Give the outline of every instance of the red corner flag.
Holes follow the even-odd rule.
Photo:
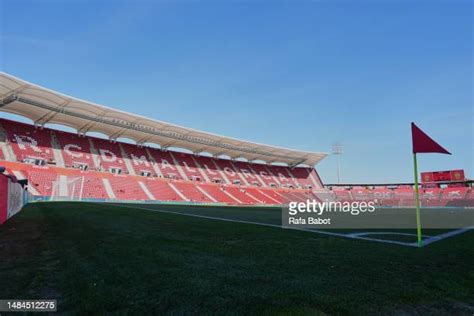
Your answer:
[[[417,166],[417,153],[438,153],[447,154],[451,155],[452,154],[437,143],[425,133],[420,129],[412,122],[411,124],[412,136],[413,155],[414,165],[414,174],[416,205],[416,211],[417,233],[418,245],[421,247],[423,244],[421,228],[420,202],[419,195],[418,175]]]
[[[447,154],[451,155],[451,153],[449,152],[432,139],[412,122],[411,124],[412,138],[413,149],[413,153],[438,153]]]

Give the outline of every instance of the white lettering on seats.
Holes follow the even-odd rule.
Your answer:
[[[26,146],[30,146],[34,152],[40,153],[42,152],[40,148],[36,145],[38,145],[37,141],[33,138],[29,136],[21,135],[14,134],[15,139],[18,145],[21,150],[26,150]]]
[[[99,149],[100,155],[103,161],[108,162],[115,162],[117,159],[116,155],[112,152],[109,150],[103,149]]]
[[[74,157],[78,158],[83,156],[83,154],[77,151],[81,151],[83,149],[79,146],[74,144],[68,144],[64,146],[64,151],[69,155],[73,157]],[[74,151],[70,150],[72,149],[76,149]]]
[[[132,153],[131,152],[131,157],[133,162],[135,165],[136,166],[140,165],[145,164],[145,166],[149,167],[149,163],[145,156],[145,155],[140,156],[136,156]]]
[[[212,171],[207,165],[208,164],[204,164],[204,166],[208,173],[212,175],[217,175],[217,173]]]
[[[231,176],[234,176],[235,175],[235,171],[234,171],[229,167],[225,166],[223,170],[224,170],[224,172]]]
[[[278,175],[280,180],[283,181],[287,181],[288,182],[289,181],[285,175],[283,175],[283,174],[279,172]]]
[[[184,161],[182,161],[182,162],[185,167],[187,171],[192,172],[196,172],[196,170],[190,168],[186,162]]]
[[[254,178],[254,177],[248,169],[245,169],[241,168],[240,170],[246,178]]]
[[[175,170],[175,169],[166,159],[162,158],[161,163],[163,169],[170,168],[171,170]]]

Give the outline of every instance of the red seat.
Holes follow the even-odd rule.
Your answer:
[[[174,183],[175,187],[187,198],[188,198],[190,202],[198,202],[213,203],[214,201],[201,191],[198,188],[197,184],[191,183],[181,182],[178,182]],[[210,195],[207,191],[206,194]]]
[[[184,201],[184,199],[177,194],[172,188],[166,180],[160,179],[147,179],[146,184],[148,188],[153,195],[157,200],[166,201]]]
[[[227,189],[225,186],[216,185],[212,184],[200,184],[199,186],[203,188],[206,192],[212,196],[217,200],[222,203],[235,204],[240,204],[240,202],[235,199],[230,195],[225,193]]]
[[[114,176],[109,179],[111,185],[114,193],[117,199],[126,200],[150,200],[146,194],[140,186],[137,180],[130,176]]]

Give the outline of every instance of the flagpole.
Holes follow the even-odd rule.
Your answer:
[[[416,213],[417,231],[418,245],[420,248],[423,244],[421,230],[421,220],[420,211],[419,190],[418,179],[417,162],[417,158],[416,153],[413,153],[414,165],[414,175],[415,185],[416,205]]]

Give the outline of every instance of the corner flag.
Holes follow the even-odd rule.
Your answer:
[[[422,242],[421,227],[419,194],[418,181],[417,160],[416,153],[439,153],[452,155],[448,151],[436,142],[419,128],[412,122],[411,124],[412,138],[412,142],[414,165],[415,193],[416,195],[416,213],[417,229],[418,245],[422,247]]]
[[[412,122],[411,124],[412,136],[413,149],[413,153],[440,153],[447,154],[451,155],[452,154],[437,143],[419,128]]]

